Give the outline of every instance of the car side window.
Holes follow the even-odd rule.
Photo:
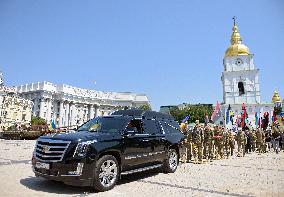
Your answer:
[[[141,120],[137,119],[132,119],[134,120],[131,120],[128,124],[126,128],[126,130],[131,130],[133,128],[134,128],[133,130],[136,130],[138,134],[139,133],[143,133],[143,129]]]
[[[162,124],[163,129],[165,133],[180,133],[180,132],[179,128],[178,123],[177,123],[174,121],[163,121]]]
[[[144,133],[152,135],[150,134],[161,134],[162,132],[160,125],[156,120],[144,119],[146,120],[143,120]]]

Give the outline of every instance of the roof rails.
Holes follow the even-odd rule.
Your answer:
[[[131,110],[119,110],[112,113],[111,115],[115,115],[130,116],[137,116],[154,119],[163,119],[174,120],[174,117],[168,114],[166,114],[158,112],[147,110],[133,109],[129,109]]]

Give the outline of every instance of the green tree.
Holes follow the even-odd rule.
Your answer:
[[[150,104],[143,104],[145,105],[141,105],[138,109],[147,110],[152,110]]]
[[[31,123],[31,125],[46,125],[47,123],[45,119],[38,117],[32,116]]]
[[[211,104],[197,104],[195,105],[187,105],[185,108],[181,109],[177,108],[179,107],[175,107],[171,109],[170,110],[171,115],[179,122],[181,122],[186,116],[190,115],[188,122],[195,122],[193,121],[198,120],[202,123],[206,122],[205,121],[205,115],[207,114],[210,119],[213,109],[213,108]]]

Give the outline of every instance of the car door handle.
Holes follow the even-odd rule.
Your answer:
[[[146,139],[141,140],[144,142],[148,142],[150,140]]]

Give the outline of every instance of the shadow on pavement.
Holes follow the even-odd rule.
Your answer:
[[[66,185],[64,183],[56,181],[47,180],[42,178],[36,177],[28,177],[20,180],[20,183],[28,188],[32,190],[44,192],[59,194],[82,194],[91,192],[91,189],[87,187],[77,187]]]
[[[47,180],[43,178],[30,176],[30,177],[25,178],[20,180],[20,183],[26,187],[32,190],[50,193],[59,194],[71,194],[83,196],[87,196],[90,193],[97,193],[92,188],[88,187],[80,187],[70,186],[63,183],[62,182]],[[138,181],[142,179],[157,175],[160,172],[157,170],[150,170],[152,171],[148,171],[141,173],[137,173],[135,174],[122,176],[122,179],[119,180],[117,184],[118,185],[126,184],[131,182]]]

